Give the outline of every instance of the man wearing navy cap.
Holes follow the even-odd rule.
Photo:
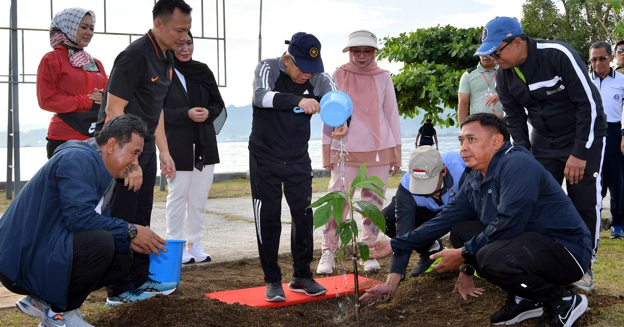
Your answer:
[[[504,109],[506,121],[515,146],[522,146],[532,151],[537,160],[554,176],[557,182],[562,183],[565,176],[568,195],[591,233],[593,250],[597,250],[600,226],[601,192],[601,169],[607,125],[599,92],[589,78],[586,66],[579,52],[563,42],[535,39],[525,35],[521,25],[516,19],[508,17],[497,17],[485,25],[481,44],[474,56],[492,56],[501,69],[496,78],[497,83],[496,90]],[[589,291],[594,288],[592,270],[588,269],[582,279],[574,285]],[[531,123],[532,129],[530,140],[527,121]]]
[[[304,293],[310,296],[326,294],[326,289],[313,279],[310,264],[313,258],[313,214],[310,207],[312,192],[312,171],[308,148],[311,115],[320,112],[319,100],[325,93],[336,90],[334,82],[324,70],[321,54],[321,44],[314,35],[300,32],[292,35],[287,51],[280,57],[260,61],[255,69],[252,130],[249,140],[250,162],[250,179],[259,254],[267,286],[266,301],[285,301],[285,294],[281,284],[282,273],[278,263],[278,253],[281,230],[281,214],[282,188],[290,209],[292,219],[291,238],[291,249],[293,257],[293,277],[289,287],[291,291]],[[295,113],[294,107],[300,107],[304,113]]]

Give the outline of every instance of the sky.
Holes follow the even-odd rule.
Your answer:
[[[288,48],[283,42],[297,32],[302,31],[316,35],[322,44],[321,53],[325,69],[329,73],[348,61],[348,55],[342,52],[350,33],[360,29],[371,30],[380,40],[386,36],[396,36],[403,32],[440,25],[451,25],[462,28],[482,26],[495,16],[510,16],[521,19],[523,0],[396,0],[382,2],[378,0],[307,0],[264,0],[262,10],[262,58],[277,58]],[[253,73],[258,60],[260,0],[225,0],[225,48],[221,42],[220,52],[216,52],[216,41],[196,40],[194,59],[207,63],[219,77],[219,82],[227,86],[219,88],[227,105],[242,106],[251,104]],[[18,0],[18,26],[22,28],[48,29],[51,18],[51,11],[55,13],[65,8],[78,6],[93,10],[96,16],[95,28],[96,32],[104,32],[104,21],[108,32],[144,34],[151,28],[153,0],[106,0],[106,20],[104,20],[104,0]],[[37,104],[35,84],[21,84],[19,88],[20,106],[20,131],[47,127],[52,113],[41,110]],[[126,47],[130,40],[127,36],[113,36],[96,34],[85,50],[102,62],[108,74],[111,70],[115,56]],[[24,35],[24,62],[20,62],[20,74],[24,65],[24,74],[35,74],[41,57],[50,50],[47,32],[26,31]],[[221,12],[222,0],[203,0],[204,37],[223,36],[223,16],[215,17],[215,7]],[[0,52],[0,75],[8,75],[9,32],[0,29],[0,41],[5,45]],[[0,83],[0,130],[7,130],[8,84]],[[201,35],[202,4],[200,0],[186,0],[193,8],[193,36]],[[0,27],[9,27],[11,0],[0,0]],[[381,61],[378,66],[394,73],[399,73],[400,64]],[[27,76],[26,80],[34,81],[34,76]],[[7,77],[0,77],[0,81],[6,81]],[[22,45],[20,36],[20,57]]]

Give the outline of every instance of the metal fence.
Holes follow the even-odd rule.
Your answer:
[[[0,53],[0,84],[7,84],[7,160],[6,197],[11,199],[14,191],[16,195],[21,188],[20,173],[19,137],[20,125],[20,103],[38,107],[33,87],[20,102],[20,85],[35,84],[37,68],[43,55],[50,50],[48,36],[50,22],[55,13],[65,8],[78,6],[95,11],[96,18],[94,38],[87,51],[102,62],[108,73],[112,67],[115,57],[130,43],[145,34],[152,26],[152,10],[155,0],[92,0],[78,3],[70,0],[19,0],[0,0],[0,11],[9,15],[0,15],[0,40],[5,39],[9,45],[7,57]],[[214,73],[220,87],[227,87],[226,61],[225,0],[185,0],[193,9],[193,33],[195,48],[194,58],[208,64]]]

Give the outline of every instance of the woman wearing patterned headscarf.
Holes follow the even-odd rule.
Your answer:
[[[93,135],[96,120],[98,111],[108,79],[101,62],[90,55],[83,49],[89,45],[94,33],[95,15],[93,11],[79,8],[70,8],[61,11],[54,16],[50,26],[50,44],[53,49],[42,58],[37,73],[37,96],[40,107],[44,110],[56,113],[50,121],[47,137],[47,158],[51,157],[58,146],[69,140],[85,140]]]

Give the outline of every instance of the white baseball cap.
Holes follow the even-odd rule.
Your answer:
[[[424,195],[434,193],[438,185],[440,172],[443,170],[444,164],[441,156],[437,150],[430,146],[420,146],[411,152],[409,164],[410,178],[409,191],[414,194],[420,194]]]
[[[353,32],[349,36],[347,46],[343,49],[343,53],[348,52],[351,47],[364,46],[369,46],[379,50],[377,37],[372,32],[365,30],[360,30]]]

